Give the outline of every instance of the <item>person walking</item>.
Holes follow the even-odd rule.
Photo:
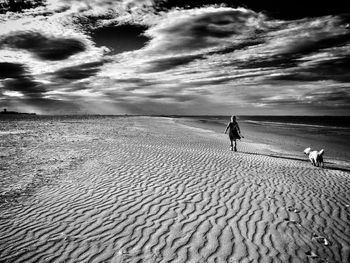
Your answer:
[[[237,151],[237,144],[236,140],[239,139],[243,138],[243,135],[242,137],[241,132],[238,124],[236,120],[236,116],[233,116],[232,115],[231,120],[228,124],[225,130],[225,135],[229,130],[228,136],[229,134],[230,144],[231,148],[230,146],[231,151]],[[234,148],[233,145],[233,140],[234,142]]]

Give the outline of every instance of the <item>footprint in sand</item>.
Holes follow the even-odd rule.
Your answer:
[[[312,240],[317,242],[326,246],[329,246],[330,244],[330,243],[326,238],[322,236],[318,236],[317,234],[313,233]]]
[[[292,206],[288,206],[287,209],[289,212],[300,213],[300,210]]]
[[[318,258],[317,254],[312,251],[308,251],[304,253],[306,254],[306,255],[311,258]]]
[[[289,218],[284,218],[283,220],[287,222],[287,223],[296,224],[294,225],[299,225],[300,226],[301,225],[300,222]]]
[[[320,258],[315,252],[311,251],[307,251],[306,253],[305,251],[306,256],[313,259],[317,259],[317,263],[327,263],[329,262],[325,260]]]

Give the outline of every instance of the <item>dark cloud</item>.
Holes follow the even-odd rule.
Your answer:
[[[309,1],[301,0],[290,0],[286,1],[272,0],[263,1],[249,0],[238,0],[234,2],[239,6],[244,6],[258,12],[263,12],[272,17],[280,19],[286,19],[286,20],[303,18],[308,17],[317,17],[321,16],[339,14],[344,13],[350,11],[349,5],[346,4],[346,1],[340,0],[333,0],[331,3],[327,1],[307,0]]]
[[[260,40],[251,40],[253,41],[248,41],[244,43],[229,45],[231,46],[226,46],[213,51],[205,52],[201,54],[189,54],[174,56],[165,58],[157,59],[148,62],[149,67],[145,72],[159,72],[169,70],[177,67],[186,65],[194,61],[199,60],[205,59],[212,55],[221,55],[225,54],[230,53],[237,50],[242,49],[262,43]],[[245,62],[243,66],[246,66]]]
[[[239,69],[259,69],[264,68],[273,69],[288,69],[298,67],[300,59],[308,55],[331,49],[341,48],[350,43],[350,31],[345,29],[349,19],[345,16],[313,19],[308,19],[286,22],[270,20],[250,10],[222,8],[204,8],[199,12],[185,17],[180,15],[178,19],[170,20],[174,23],[167,22],[152,28],[147,32],[152,38],[149,46],[152,52],[165,53],[164,57],[149,61],[145,72],[159,72],[173,69],[180,66],[184,66],[196,60],[210,59],[212,55],[219,55],[232,54],[237,51],[249,53],[251,46],[251,55],[240,58],[231,57],[231,61],[223,59],[226,66],[233,66]],[[260,56],[254,53],[254,47],[259,45],[257,49],[262,52]],[[302,27],[309,29],[308,35],[303,33]],[[264,47],[271,50],[263,50]],[[211,48],[205,50],[200,48]],[[285,46],[283,41],[285,38]],[[173,55],[165,57],[169,54]]]
[[[345,56],[343,57],[331,59],[314,64],[308,67],[300,67],[293,70],[292,72],[285,74],[273,77],[272,79],[277,80],[300,81],[311,81],[330,80],[334,80],[340,82],[350,82],[350,56]]]
[[[8,79],[3,82],[4,88],[6,90],[13,91],[17,91],[28,97],[41,97],[43,92],[45,92],[45,88],[39,83],[33,80],[32,78],[28,77],[20,77],[22,78]]]
[[[53,61],[66,59],[72,55],[84,51],[86,48],[84,44],[80,40],[69,38],[54,38],[56,37],[49,38],[37,32],[17,32],[3,38],[0,42],[0,48],[5,46],[10,48],[23,49],[29,51],[33,53],[39,58],[45,60],[51,60]]]
[[[169,70],[179,66],[182,66],[188,64],[193,61],[197,59],[201,59],[205,56],[200,54],[198,55],[187,55],[164,58],[153,60],[148,63],[150,67],[145,71],[150,72],[157,72]]]
[[[136,50],[141,48],[145,46],[150,39],[143,35],[147,27],[140,25],[123,24],[125,25],[118,25],[102,27],[95,29],[91,32],[92,39],[96,44],[96,46],[105,46],[110,49],[112,54],[123,53],[121,52]]]
[[[4,79],[9,78],[18,78],[23,76],[24,74],[25,76],[25,69],[24,65],[18,63],[0,62],[0,78]]]
[[[291,106],[296,108],[300,107],[300,109],[311,108],[317,109],[323,107],[328,109],[335,108],[350,108],[350,91],[349,87],[343,87],[339,86],[337,87],[322,87],[311,90],[302,94],[291,94],[276,90],[275,94],[263,92],[255,94],[243,94],[246,101],[251,102],[257,102],[274,107],[279,106],[283,107],[287,106]]]
[[[322,50],[334,48],[343,47],[350,43],[350,31],[349,31],[339,35],[328,36],[325,34],[321,34],[319,33],[314,36],[310,32],[310,36],[306,38],[302,38],[295,42],[286,44],[285,50],[273,56],[257,58],[252,59],[244,61],[235,61],[231,64],[243,69],[256,68],[280,68],[278,69],[297,67],[300,62],[300,58],[312,54],[316,54]],[[343,26],[340,23],[339,26]],[[331,50],[328,52],[332,52]]]
[[[44,6],[46,1],[44,0],[0,0],[0,14],[4,14],[7,12],[23,12],[24,10],[34,8],[40,6]]]
[[[119,79],[115,79],[115,82],[118,83],[127,83],[136,84],[142,86],[150,86],[154,84],[156,82],[150,81],[142,78],[138,78],[137,77],[133,78]]]
[[[153,80],[138,78],[129,78],[127,79],[117,79],[116,78],[115,83],[121,83],[130,84],[131,86],[126,87],[122,88],[127,91],[131,91],[139,89],[141,87],[146,88],[144,87],[149,87],[158,85],[160,83],[155,80]]]
[[[199,40],[207,37],[224,38],[228,37],[234,34],[239,32],[242,28],[235,28],[234,24],[238,23],[244,25],[244,23],[240,23],[251,16],[251,14],[245,14],[240,12],[226,11],[222,11],[212,14],[204,14],[195,19],[191,20],[192,24],[187,25],[187,35]],[[169,28],[167,32],[177,32],[178,28]]]
[[[310,81],[325,80],[329,79],[346,82],[350,80],[349,65],[350,61],[349,57],[343,57],[331,59],[324,62],[315,63],[311,66],[306,67],[300,66],[302,57],[312,54],[316,54],[323,50],[329,52],[331,56],[337,47],[343,47],[350,42],[350,33],[338,36],[327,37],[323,39],[306,41],[300,41],[297,43],[290,46],[287,51],[272,56],[256,58],[241,61],[236,59],[229,64],[240,69],[254,69],[273,68],[277,70],[286,69],[290,69],[291,73],[282,74],[276,77],[272,79],[284,80],[303,81]]]
[[[158,25],[148,30],[144,33],[152,38],[148,47],[151,51],[161,53],[171,53],[176,54],[195,51],[197,54],[199,49],[208,48],[213,48],[220,49],[230,45],[229,49],[225,52],[230,52],[235,48],[239,49],[250,45],[252,36],[256,37],[265,30],[260,15],[250,10],[221,8],[208,8],[202,10],[197,14],[189,15],[177,17],[175,12],[169,21],[164,21]],[[237,36],[233,40],[231,36]],[[245,46],[245,42],[250,42]]]
[[[303,55],[307,55],[308,54],[317,52],[323,49],[342,46],[348,43],[350,43],[350,31],[344,34],[332,36],[324,36],[326,37],[320,36],[316,37],[310,36],[310,38],[309,39],[305,39],[302,41],[298,41],[288,46],[288,49],[284,52],[281,54],[289,54],[295,57],[299,57]]]
[[[204,86],[219,85],[227,83],[233,80],[241,78],[245,78],[246,76],[242,77],[236,76],[229,77],[231,76],[225,76],[227,77],[212,78],[214,79],[204,80],[198,80],[189,82],[189,85],[194,86]]]
[[[166,99],[170,99],[179,102],[185,102],[193,100],[195,100],[197,96],[191,95],[172,94],[171,94],[150,94],[144,97],[151,99],[161,99],[159,100]]]
[[[235,61],[230,64],[231,65],[235,66],[241,69],[245,69],[264,68],[288,68],[295,67],[298,65],[297,56],[291,55],[275,55],[277,56],[269,57],[257,58],[251,59],[247,61]]]
[[[0,78],[4,79],[2,83],[4,87],[4,90],[15,91],[21,92],[23,95],[31,97],[40,97],[45,90],[39,83],[34,80],[27,71],[26,67],[24,65],[17,63],[2,62],[0,65]]]
[[[289,1],[271,0],[260,1],[254,0],[165,0],[156,2],[156,8],[159,10],[168,10],[175,7],[179,7],[188,9],[196,7],[200,7],[206,5],[219,4],[217,5],[223,4],[234,8],[241,7],[245,7],[253,10],[257,12],[263,12],[274,18],[283,19],[297,19],[307,17],[314,17],[346,13],[350,13],[350,7],[346,1],[342,0],[333,0],[331,3],[327,1],[307,0],[309,1],[301,0],[287,0]]]
[[[61,79],[66,80],[78,80],[88,78],[95,75],[96,73],[100,71],[100,67],[106,62],[104,61],[100,61],[98,62],[94,62],[81,64],[76,66],[68,67],[59,70],[53,73],[55,79],[57,80]]]
[[[333,59],[326,61],[324,61],[311,68],[310,71],[320,75],[326,76],[326,78],[336,80],[342,82],[350,82],[350,56],[344,56],[342,57]]]
[[[323,104],[330,104],[333,106],[350,106],[350,87],[334,87],[332,88],[324,88],[309,92],[304,95],[304,100],[309,103],[314,102],[314,103]]]
[[[287,81],[298,81],[296,82],[303,81],[314,81],[325,80],[326,78],[325,76],[321,76],[317,74],[312,74],[304,72],[295,72],[291,73],[288,73],[271,77],[272,80]],[[267,80],[267,84],[269,81],[270,80]]]
[[[256,38],[258,39],[248,39],[244,42],[236,44],[232,44],[228,46],[225,46],[217,50],[206,53],[206,55],[213,55],[218,54],[222,55],[234,52],[235,51],[258,45],[264,43],[264,41],[261,37],[260,39]]]

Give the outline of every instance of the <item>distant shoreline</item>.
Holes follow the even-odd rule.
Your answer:
[[[222,117],[230,118],[231,115],[227,114],[228,115],[183,115],[171,114],[167,115],[161,114],[45,114],[29,113],[25,113],[12,111],[8,111],[4,114],[8,113],[31,114],[35,114],[41,116],[77,116],[81,117],[85,116],[89,116],[112,117],[154,117],[177,118],[212,118],[210,119],[217,118],[224,118]],[[236,115],[238,118],[243,117],[241,118],[254,117],[258,118],[273,117],[279,118],[282,117],[295,117],[299,118],[324,117],[331,117],[329,118],[336,117],[343,117],[350,118],[350,115],[260,115],[256,114],[258,115]],[[0,113],[4,113],[3,111]]]
[[[12,111],[4,111],[0,112],[0,114],[5,115],[38,115],[35,113],[27,113]]]

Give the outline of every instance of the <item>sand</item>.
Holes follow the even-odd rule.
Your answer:
[[[325,163],[328,167],[336,169],[342,169],[350,171],[350,131],[349,127],[340,127],[336,128],[331,126],[330,127],[320,126],[309,127],[306,125],[278,125],[271,123],[262,123],[246,120],[248,118],[243,116],[237,120],[245,137],[243,141],[260,144],[259,152],[271,155],[283,157],[288,157],[301,160],[305,160],[304,150],[308,147],[319,150],[324,148],[325,152],[324,157]],[[222,133],[230,118],[229,116],[225,118],[210,117],[201,116],[203,117],[181,118],[177,118],[176,121],[192,126],[212,130],[218,133]]]
[[[2,124],[0,174],[2,178],[0,212],[0,262],[346,262],[350,259],[350,172],[334,169],[313,167],[308,161],[272,157],[261,153],[261,145],[243,141],[239,144],[238,153],[231,152],[225,135],[208,130],[187,126],[168,118],[129,117],[125,118],[68,119],[43,122],[39,124],[32,122],[22,122],[10,129],[11,123]]]

